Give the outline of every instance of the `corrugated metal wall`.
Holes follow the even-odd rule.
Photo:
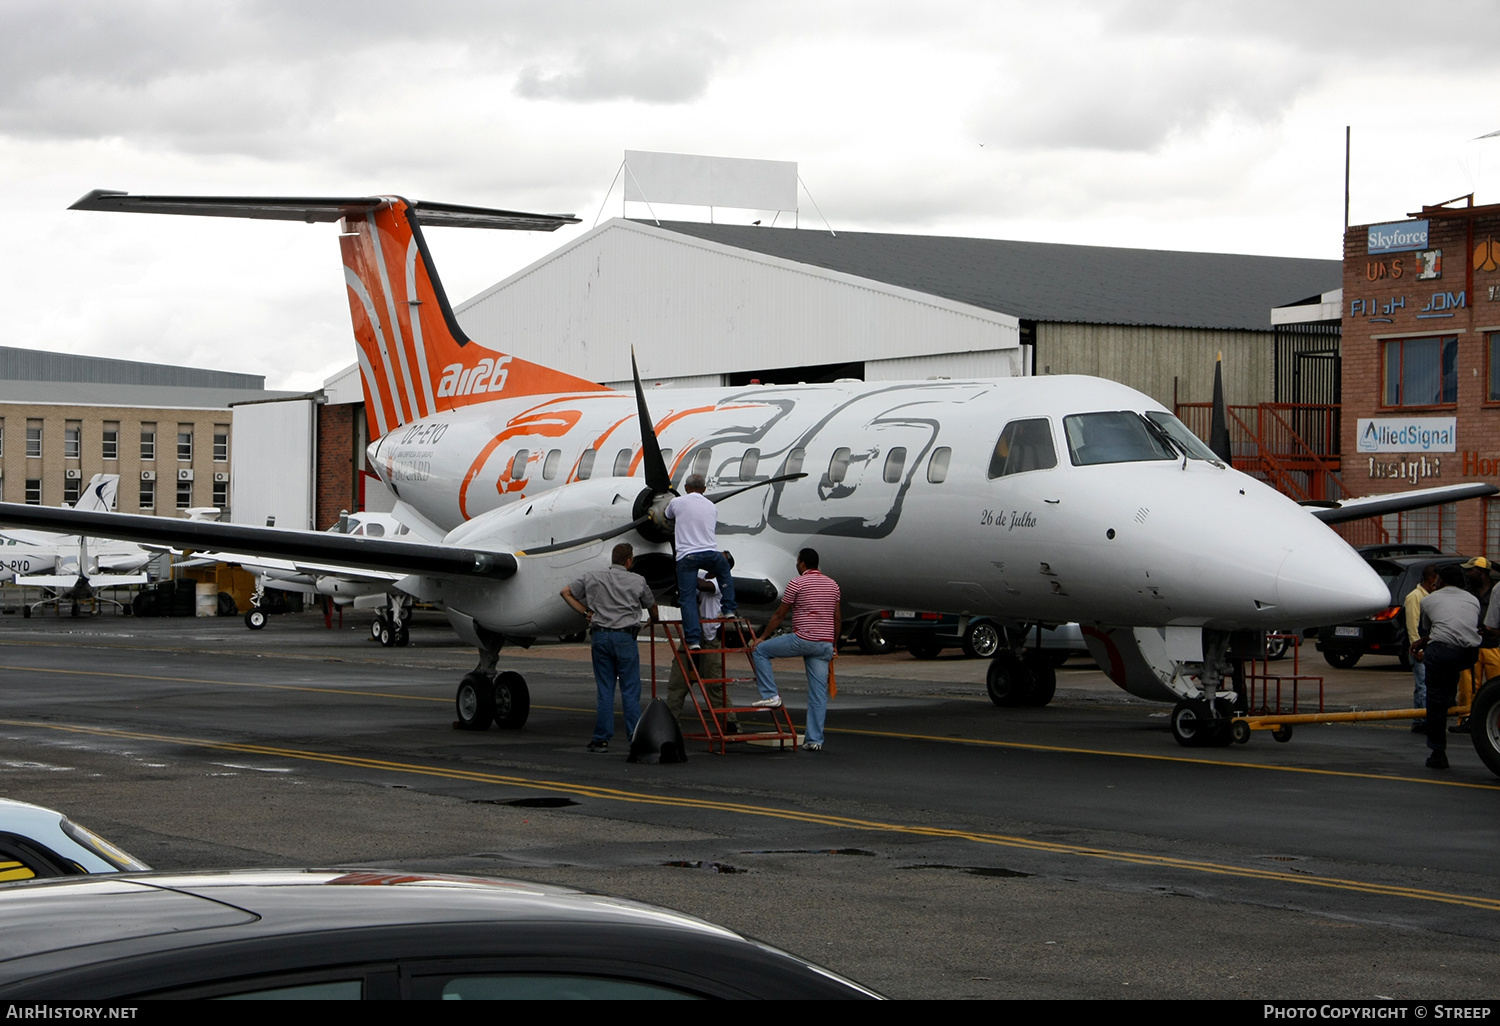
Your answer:
[[[1036,373],[1087,374],[1108,378],[1138,389],[1171,409],[1175,382],[1179,402],[1205,402],[1211,400],[1215,360],[1218,353],[1223,352],[1226,401],[1231,404],[1254,404],[1273,400],[1274,338],[1269,326],[1265,332],[1132,326],[1049,323],[1036,324]]]
[[[1021,352],[1018,348],[1000,351],[936,354],[865,362],[865,380],[922,380],[936,376],[952,378],[985,378],[1018,376],[1023,373]]]
[[[597,381],[629,381],[629,347],[635,346],[643,377],[678,379],[778,367],[909,358],[920,354],[1013,350],[1019,345],[1018,322],[1014,317],[618,220],[600,227],[458,307],[457,314],[465,329],[481,344]]]
[[[247,404],[234,407],[231,485],[231,505],[234,523],[262,525],[273,515],[277,527],[312,530],[314,511],[313,462],[316,450],[316,405],[309,399],[293,399],[283,401]]]

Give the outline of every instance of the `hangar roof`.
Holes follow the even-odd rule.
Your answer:
[[[248,374],[10,347],[0,347],[0,380],[11,380],[206,388],[211,389],[264,390],[265,376]]]
[[[251,400],[291,397],[301,393],[250,389],[58,381],[10,380],[0,378],[0,403],[175,409],[228,409],[231,404]]]
[[[850,274],[1034,321],[1144,325],[1270,331],[1270,309],[1342,285],[1342,262],[1331,260],[1136,249],[937,236],[823,231],[664,221],[659,228],[723,245]],[[651,220],[632,219],[647,227],[657,227]]]

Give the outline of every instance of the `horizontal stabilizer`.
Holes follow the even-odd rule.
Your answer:
[[[0,523],[138,542],[165,544],[196,552],[219,551],[426,575],[504,579],[514,576],[517,566],[514,555],[424,542],[250,526],[115,513],[88,513],[75,510],[0,502]]]
[[[147,213],[315,222],[332,222],[348,216],[361,217],[390,205],[391,197],[239,197],[130,195],[120,191],[94,190],[75,202],[69,209],[80,210]],[[407,209],[422,225],[542,231],[551,231],[568,224],[580,223],[573,215],[529,213],[442,203],[407,201]]]
[[[1334,503],[1310,506],[1311,514],[1325,523],[1338,523],[1450,503],[1468,499],[1500,494],[1500,487],[1487,483],[1475,482],[1467,484],[1450,485],[1393,494],[1349,499]]]

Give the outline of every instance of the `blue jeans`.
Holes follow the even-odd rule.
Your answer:
[[[770,660],[775,658],[802,655],[807,676],[808,690],[806,729],[806,741],[819,744],[824,742],[824,727],[827,703],[827,684],[829,664],[834,654],[833,642],[806,640],[794,634],[779,635],[757,645],[753,651],[752,660],[758,688],[762,698],[770,698],[778,693]]]
[[[640,714],[640,691],[639,652],[635,635],[629,632],[597,630],[592,634],[592,661],[597,687],[597,714],[592,740],[609,741],[614,733],[614,695],[617,678],[620,689],[627,737],[633,736]]]
[[[702,631],[699,612],[697,571],[702,569],[715,578],[720,588],[722,603],[722,616],[729,617],[735,614],[737,607],[731,569],[721,551],[708,551],[689,554],[676,561],[678,593],[685,641],[689,644],[702,642]]]
[[[1427,692],[1426,683],[1426,667],[1425,662],[1413,659],[1412,666],[1414,682],[1413,701],[1413,708],[1425,709]]]

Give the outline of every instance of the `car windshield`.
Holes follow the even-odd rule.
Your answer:
[[[1177,459],[1179,455],[1149,427],[1141,415],[1132,411],[1113,411],[1071,415],[1064,418],[1064,427],[1072,462],[1076,466]]]
[[[1192,459],[1220,462],[1218,456],[1184,424],[1176,417],[1163,411],[1148,411],[1145,415],[1150,422],[1161,430]]]

